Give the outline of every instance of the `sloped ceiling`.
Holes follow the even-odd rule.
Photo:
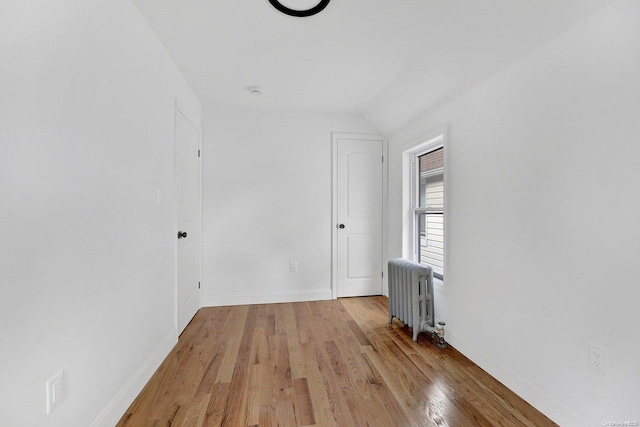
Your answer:
[[[324,11],[312,17],[296,18],[281,14],[265,0],[133,0],[166,47],[203,104],[215,106],[360,113],[387,135],[391,135],[416,118],[460,94],[612,2],[614,0],[332,0]],[[282,0],[283,4],[296,9],[304,9],[316,4],[318,0]],[[251,86],[259,86],[264,94],[255,97],[246,89]]]

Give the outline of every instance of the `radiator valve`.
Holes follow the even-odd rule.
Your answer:
[[[445,322],[441,321],[439,321],[434,331],[435,335],[437,335],[438,339],[436,346],[440,348],[446,348],[447,344],[445,340]]]

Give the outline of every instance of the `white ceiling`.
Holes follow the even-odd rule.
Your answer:
[[[205,105],[361,113],[385,134],[392,134],[420,114],[431,110],[465,91],[602,8],[614,0],[333,0],[321,14],[305,18],[290,17],[279,12],[266,0],[134,0],[172,56],[196,94]],[[317,4],[318,0],[282,0],[283,5],[301,9]],[[250,94],[246,87],[261,86],[264,95],[258,97]]]

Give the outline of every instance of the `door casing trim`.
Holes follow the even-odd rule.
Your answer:
[[[173,183],[174,187],[173,190],[175,201],[175,225],[173,235],[175,236],[179,226],[178,221],[178,181],[177,158],[176,154],[177,146],[177,127],[178,113],[198,132],[198,150],[201,154],[202,146],[202,129],[194,123],[180,106],[177,97],[174,101],[174,144],[173,167],[174,176]],[[201,284],[202,278],[203,245],[202,232],[203,221],[202,214],[202,158],[199,154],[198,161],[198,190],[197,188],[198,200],[197,207],[199,216],[198,221],[199,228],[198,243],[198,280]],[[176,338],[178,340],[182,331],[180,331],[179,310],[180,299],[179,294],[178,253],[178,241],[174,238],[174,323]],[[198,292],[199,308],[202,308],[202,289],[199,287]]]
[[[343,139],[359,140],[382,141],[383,162],[381,158],[382,176],[382,204],[381,208],[382,220],[382,244],[381,263],[383,270],[381,273],[381,289],[383,295],[387,295],[388,291],[385,282],[387,274],[387,268],[385,260],[387,259],[387,222],[388,204],[387,200],[388,180],[388,144],[386,139],[380,135],[372,134],[348,133],[334,133],[332,135],[332,191],[331,242],[331,293],[332,299],[337,299],[337,293],[338,274],[337,270],[338,260],[338,249],[337,234],[338,206],[337,193],[338,177],[338,140]]]

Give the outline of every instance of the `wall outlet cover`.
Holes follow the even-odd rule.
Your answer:
[[[588,350],[588,367],[592,370],[606,376],[608,373],[608,350],[604,347],[598,344],[593,343],[589,343]]]
[[[64,371],[60,371],[60,372],[46,382],[46,394],[47,398],[46,405],[46,413],[48,414],[56,407],[61,403],[65,396]]]

